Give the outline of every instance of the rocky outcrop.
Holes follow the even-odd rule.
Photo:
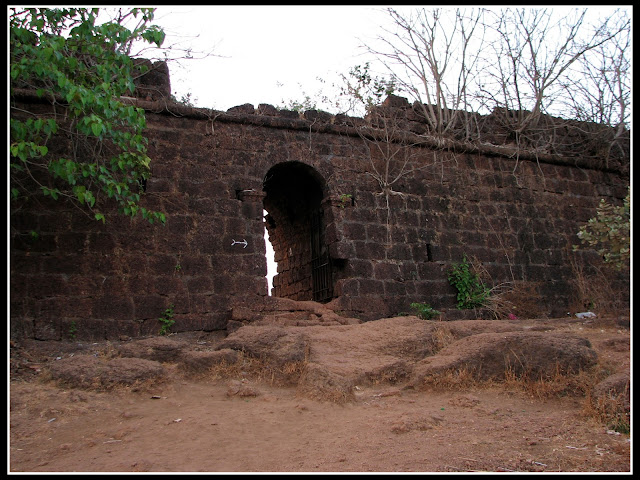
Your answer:
[[[436,355],[423,359],[415,365],[411,381],[416,387],[424,383],[431,377],[450,371],[466,370],[472,373],[474,377],[483,380],[495,379],[502,380],[508,375],[519,377],[526,376],[531,379],[550,378],[557,374],[573,374],[592,366],[597,362],[597,353],[592,349],[588,340],[564,333],[521,331],[522,332],[484,333],[468,336],[452,343]]]
[[[294,361],[306,362],[298,387],[303,395],[337,401],[347,401],[353,398],[355,386],[384,382],[391,383],[406,382],[414,388],[421,388],[431,377],[451,371],[468,370],[477,380],[504,379],[507,374],[532,378],[550,377],[558,373],[571,374],[593,366],[597,361],[597,355],[587,340],[568,334],[532,331],[514,323],[497,321],[430,322],[410,316],[383,319],[355,325],[322,327],[314,326],[301,329],[267,325],[242,327],[224,340],[219,347],[239,350],[278,365]]]
[[[255,361],[261,368],[287,376],[288,381],[293,382],[302,396],[341,403],[355,400],[357,387],[383,383],[402,385],[417,389],[428,387],[438,376],[465,371],[475,380],[504,380],[515,376],[534,380],[578,373],[595,365],[599,358],[588,340],[569,333],[533,330],[520,322],[476,320],[444,322],[426,321],[414,316],[396,317],[361,323],[324,325],[317,320],[327,312],[311,302],[287,314],[293,325],[281,324],[282,317],[272,316],[273,308],[266,311],[224,338],[218,339],[212,344],[171,336],[132,340],[116,347],[117,358],[95,355],[78,355],[54,362],[49,370],[52,378],[82,388],[106,388],[117,384],[132,385],[147,380],[160,380],[171,363],[185,374],[204,374],[217,365],[232,367],[240,362]],[[628,377],[612,378],[594,388],[594,394],[624,393],[629,381]],[[312,325],[302,327],[298,324],[309,315],[310,309],[319,314]]]
[[[138,358],[109,358],[86,355],[80,355],[59,360],[51,364],[48,369],[50,377],[54,380],[71,387],[95,389],[101,390],[121,386],[133,386],[153,383],[164,379],[167,372],[164,366],[160,362]]]

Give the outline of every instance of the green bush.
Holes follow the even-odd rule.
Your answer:
[[[484,285],[480,278],[473,270],[466,257],[464,255],[462,262],[454,265],[449,272],[448,277],[450,284],[456,288],[457,292],[457,307],[460,309],[470,309],[484,306],[490,295],[490,289]]]
[[[609,204],[602,198],[596,212],[596,217],[590,219],[587,224],[581,227],[577,235],[581,242],[595,249],[603,257],[604,261],[616,269],[621,270],[628,266],[630,258],[630,191],[621,206],[614,206]]]

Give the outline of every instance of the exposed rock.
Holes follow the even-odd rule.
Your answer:
[[[278,109],[272,105],[270,104],[266,104],[262,103],[264,104],[259,104],[257,109],[256,112],[257,115],[263,115],[274,116],[278,114]]]
[[[298,393],[304,396],[320,400],[326,400],[338,403],[350,402],[355,400],[355,386],[353,381],[348,377],[335,372],[323,365],[315,364],[312,363],[307,365],[303,373],[300,378],[297,389]]]
[[[188,345],[184,342],[172,339],[168,337],[152,337],[147,339],[136,340],[120,345],[117,349],[118,353],[123,357],[131,357],[142,358],[159,362],[176,362],[180,360],[183,354],[185,349]]]
[[[134,79],[135,89],[135,97],[150,101],[171,98],[171,89],[169,69],[167,63],[163,61],[152,62],[147,59],[135,59],[134,63],[138,69],[144,68],[146,72]]]
[[[616,318],[615,322],[619,327],[626,328],[630,328],[630,317],[626,316],[621,316],[617,318]]]
[[[627,335],[622,335],[613,337],[603,341],[601,343],[602,346],[612,350],[620,352],[624,351],[628,351],[630,348],[630,337],[627,333]]]
[[[394,422],[391,428],[392,432],[397,434],[406,433],[415,430],[423,431],[431,429],[439,425],[444,421],[443,417],[436,415],[429,415],[416,417],[412,417],[408,415],[403,415],[401,418]]]
[[[264,360],[275,365],[281,366],[287,363],[305,361],[308,355],[308,338],[306,329],[289,329],[277,326],[261,326],[247,325],[232,333],[218,345],[218,349],[231,349],[241,351],[253,357]]]
[[[465,394],[451,399],[449,402],[451,405],[469,408],[473,408],[480,403],[480,399],[472,394]]]
[[[234,380],[229,383],[229,387],[227,391],[227,396],[250,397],[255,397],[260,395],[261,393],[259,390],[244,381]]]
[[[595,364],[597,360],[597,353],[592,349],[588,340],[568,334],[559,334],[551,332],[506,332],[502,333],[482,333],[465,337],[451,344],[435,355],[418,362],[414,369],[412,380],[413,386],[419,386],[431,376],[454,370],[468,370],[478,379],[504,379],[507,372],[520,376],[527,375],[532,378],[551,377],[557,373],[576,373]]]
[[[382,104],[386,107],[401,108],[407,108],[410,106],[407,98],[398,96],[397,95],[389,94]]]
[[[360,322],[356,319],[351,319],[340,316],[331,311],[322,313],[304,312],[292,311],[294,312],[285,312],[265,315],[260,319],[253,323],[256,325],[271,325],[292,326],[339,325],[356,324]]]
[[[240,105],[232,107],[227,110],[228,113],[247,114],[254,114],[255,112],[254,106],[251,104],[247,103],[247,104]]]
[[[445,322],[444,327],[448,329],[455,338],[458,339],[472,335],[491,332],[495,333],[515,331],[520,331],[525,329],[524,323],[519,325],[512,322],[492,320],[458,320],[458,321]]]
[[[233,307],[230,323],[231,327],[230,331],[234,331],[241,326],[250,324],[255,325],[307,326],[320,325],[346,325],[359,324],[360,320],[339,315],[325,305],[314,301],[297,301],[285,298],[273,297],[267,297],[249,305],[245,302]]]
[[[62,382],[72,387],[102,389],[107,389],[117,386],[130,386],[160,380],[165,376],[166,370],[159,362],[137,358],[114,358],[110,359],[88,355],[78,355],[73,357],[62,359],[51,364],[48,369],[52,379]]]
[[[303,395],[345,402],[352,397],[354,385],[369,385],[379,382],[397,383],[411,377],[415,363],[438,352],[448,344],[461,338],[488,331],[508,332],[525,328],[508,322],[488,321],[432,322],[412,316],[390,318],[351,325],[327,326],[309,326],[305,328],[291,328],[278,325],[246,325],[231,334],[219,344],[219,348],[234,349],[276,365],[302,361],[307,363],[298,387]]]
[[[320,324],[303,327],[270,324],[269,313],[256,321],[266,323],[244,325],[216,343],[213,351],[200,351],[187,341],[165,337],[156,337],[129,342],[117,347],[117,351],[128,358],[109,359],[87,355],[82,355],[55,362],[50,369],[52,377],[83,388],[98,387],[102,388],[118,384],[129,385],[162,377],[164,371],[160,362],[177,363],[179,369],[188,374],[204,372],[218,364],[234,364],[244,355],[258,359],[270,367],[281,368],[296,364],[295,379],[299,393],[304,396],[341,403],[354,400],[356,386],[374,385],[379,383],[402,384],[418,388],[424,385],[433,377],[450,371],[467,370],[477,379],[504,379],[506,373],[533,378],[551,377],[557,373],[575,373],[596,364],[597,356],[587,340],[567,333],[533,331],[523,323],[503,321],[463,321],[439,322],[422,320],[414,316],[396,317],[355,324],[325,326]],[[326,314],[318,304],[299,305],[306,302],[277,302],[279,309],[298,308],[291,315]],[[621,392],[630,381],[611,377],[593,392]],[[238,390],[231,395],[249,395],[250,391]],[[292,371],[285,374],[290,381],[294,375]],[[277,309],[272,305],[263,313]]]
[[[302,114],[303,118],[310,121],[331,122],[333,118],[332,114],[322,111],[311,109],[312,110],[307,110]]]

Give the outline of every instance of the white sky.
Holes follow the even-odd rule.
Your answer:
[[[257,107],[261,102],[283,107],[292,100],[303,101],[305,93],[315,99],[320,90],[327,94],[331,84],[338,81],[338,74],[347,74],[352,66],[365,64],[371,57],[363,56],[362,43],[372,43],[381,32],[380,26],[390,21],[384,5],[366,6],[258,6],[157,6],[154,22],[162,27],[167,35],[163,48],[177,43],[183,47],[192,46],[196,52],[213,52],[213,56],[170,63],[172,91],[178,100],[190,92],[192,102],[196,107],[211,108],[224,111],[233,106],[249,103]],[[603,6],[589,6],[590,12],[610,12],[616,5]],[[421,5],[402,6],[392,5],[395,10],[413,10]],[[554,7],[559,14],[576,6]],[[326,81],[325,86],[317,81],[318,77]]]
[[[172,89],[177,99],[190,91],[192,103],[199,107],[225,110],[233,106],[250,103],[257,107],[261,103],[283,106],[291,100],[303,100],[305,93],[313,96],[323,86],[316,80],[318,76],[330,83],[337,80],[337,73],[347,74],[351,66],[365,63],[358,38],[365,40],[376,36],[383,6],[166,6],[157,8],[154,23],[162,26],[167,34],[166,46],[179,42],[184,45],[193,45],[196,50],[213,50],[214,55],[207,58],[170,63]]]

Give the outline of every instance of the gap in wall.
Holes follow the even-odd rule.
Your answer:
[[[273,278],[277,273],[277,264],[275,261],[275,253],[269,238],[269,237],[265,222],[264,233],[266,251],[267,273],[266,277],[268,282],[268,295],[271,296],[272,294],[273,282]],[[263,216],[265,217],[269,213],[265,210],[263,210]]]

